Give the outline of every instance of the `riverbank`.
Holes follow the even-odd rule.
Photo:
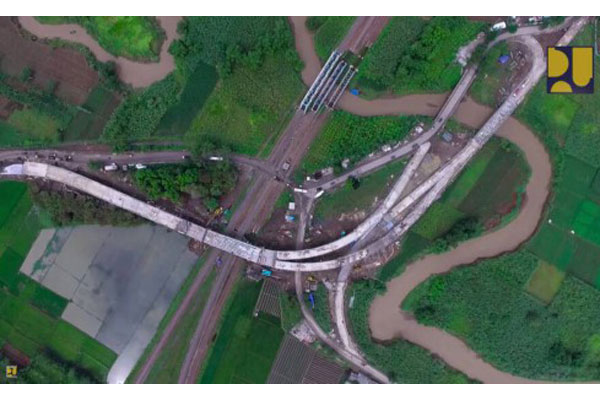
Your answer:
[[[175,60],[168,50],[172,42],[179,37],[177,30],[177,25],[183,17],[156,17],[166,36],[161,48],[158,62],[152,63],[133,61],[123,57],[114,56],[101,47],[95,39],[86,32],[84,28],[76,24],[49,25],[40,23],[33,17],[19,17],[19,23],[26,30],[40,38],[59,39],[78,43],[88,47],[97,59],[102,62],[113,61],[116,65],[119,78],[124,82],[136,88],[149,86],[153,83],[161,80],[175,69]]]
[[[432,275],[446,272],[459,265],[471,263],[480,258],[493,257],[516,249],[534,233],[544,209],[548,196],[552,173],[550,159],[543,146],[534,133],[514,118],[510,118],[496,134],[511,141],[521,149],[531,169],[531,176],[526,189],[526,199],[518,216],[503,228],[486,235],[463,243],[454,249],[443,254],[427,256],[408,266],[402,275],[388,283],[386,295],[377,298],[370,308],[370,329],[376,340],[390,340],[400,337],[424,348],[440,357],[444,362],[472,378],[487,383],[529,383],[534,381],[514,376],[498,370],[484,361],[462,341],[438,328],[419,325],[412,315],[400,311],[401,301],[416,287]],[[367,100],[345,93],[338,105],[344,110],[362,116],[398,114],[418,114],[434,116],[442,105],[448,94],[424,94],[404,96],[399,98],[386,98]],[[296,38],[296,47],[305,64],[302,75],[305,82],[309,82],[317,76],[320,66],[312,41],[312,37],[304,25],[302,17],[291,18]],[[494,111],[467,98],[460,105],[454,117],[459,122],[473,128],[480,128]]]

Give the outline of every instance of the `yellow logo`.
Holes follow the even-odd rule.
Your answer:
[[[580,47],[563,46],[559,47],[547,47],[547,93],[593,93],[594,81],[594,72],[593,47]]]
[[[9,378],[17,378],[17,366],[15,365],[8,365],[10,366],[6,366],[6,377]]]

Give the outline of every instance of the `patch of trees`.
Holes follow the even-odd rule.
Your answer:
[[[178,28],[181,38],[173,43],[170,50],[173,55],[184,62],[190,70],[201,60],[216,67],[222,77],[229,75],[237,64],[252,68],[258,68],[262,63],[267,55],[280,54],[292,61],[296,62],[300,69],[301,64],[295,51],[293,37],[284,17],[188,17],[179,24]]]
[[[234,188],[237,178],[237,171],[233,165],[227,161],[213,162],[200,160],[196,163],[190,163],[182,165],[162,165],[136,171],[133,176],[138,187],[153,199],[165,198],[178,203],[185,192],[193,197],[200,197],[208,210],[213,210],[218,207],[220,198]]]
[[[470,22],[465,17],[434,17],[426,22],[416,17],[396,17],[366,57],[359,73],[360,82],[365,85],[377,90],[383,90],[392,88],[397,91],[408,90],[447,90],[456,84],[460,77],[460,68],[454,62],[457,49],[474,38],[484,25],[479,23]]]
[[[155,83],[149,87],[141,91],[132,93],[123,101],[115,111],[105,126],[103,133],[103,137],[113,142],[120,143],[126,142],[132,140],[146,138],[152,135],[166,111],[170,107],[177,102],[180,86],[172,74],[163,80]]]
[[[436,239],[433,245],[433,251],[437,253],[442,253],[458,245],[459,243],[480,235],[483,230],[483,226],[477,217],[471,216],[460,219],[442,237]]]
[[[134,215],[100,200],[79,193],[48,190],[33,184],[31,192],[34,203],[49,213],[54,223],[59,226],[68,226],[84,224],[93,224],[119,226],[129,226],[141,223],[142,219]]]

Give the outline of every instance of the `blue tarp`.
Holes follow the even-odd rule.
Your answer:
[[[350,90],[350,92],[353,96],[354,95],[358,96],[360,93],[358,89],[354,88]]]
[[[501,64],[504,64],[508,62],[510,58],[509,55],[502,55],[498,58],[498,62]]]

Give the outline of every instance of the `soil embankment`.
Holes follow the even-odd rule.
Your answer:
[[[456,266],[472,263],[478,259],[496,256],[515,249],[532,235],[538,224],[548,195],[551,178],[551,165],[549,157],[542,144],[532,132],[514,118],[510,118],[496,134],[513,142],[522,150],[531,169],[531,176],[526,189],[526,199],[518,216],[502,229],[463,243],[454,249],[443,254],[427,256],[408,266],[402,274],[388,283],[386,294],[376,298],[371,307],[369,322],[373,336],[380,340],[389,340],[400,337],[425,348],[439,357],[449,365],[473,378],[486,383],[531,383],[536,381],[514,376],[499,370],[483,360],[461,340],[438,328],[420,325],[411,314],[401,311],[400,305],[405,297],[417,286],[433,275],[447,272]],[[339,104],[340,108],[352,113],[364,116],[391,114],[417,114],[435,116],[448,94],[417,94],[394,98],[367,100],[345,93]],[[304,25],[305,17],[290,17],[296,37],[296,47],[305,64],[303,78],[308,85],[315,77],[321,67],[315,53],[311,35]],[[479,128],[494,111],[467,98],[458,109],[453,119],[474,128]]]
[[[162,45],[159,57],[159,62],[141,62],[115,56],[109,53],[100,46],[97,41],[86,32],[84,28],[76,24],[67,24],[53,25],[43,24],[31,17],[19,17],[19,22],[24,29],[40,38],[59,39],[79,43],[89,48],[98,60],[102,62],[112,61],[116,64],[119,77],[122,81],[134,87],[146,87],[157,81],[161,80],[175,69],[175,62],[172,55],[167,52],[173,40],[178,39],[177,26],[182,17],[157,17],[160,24],[166,35],[165,40]]]

